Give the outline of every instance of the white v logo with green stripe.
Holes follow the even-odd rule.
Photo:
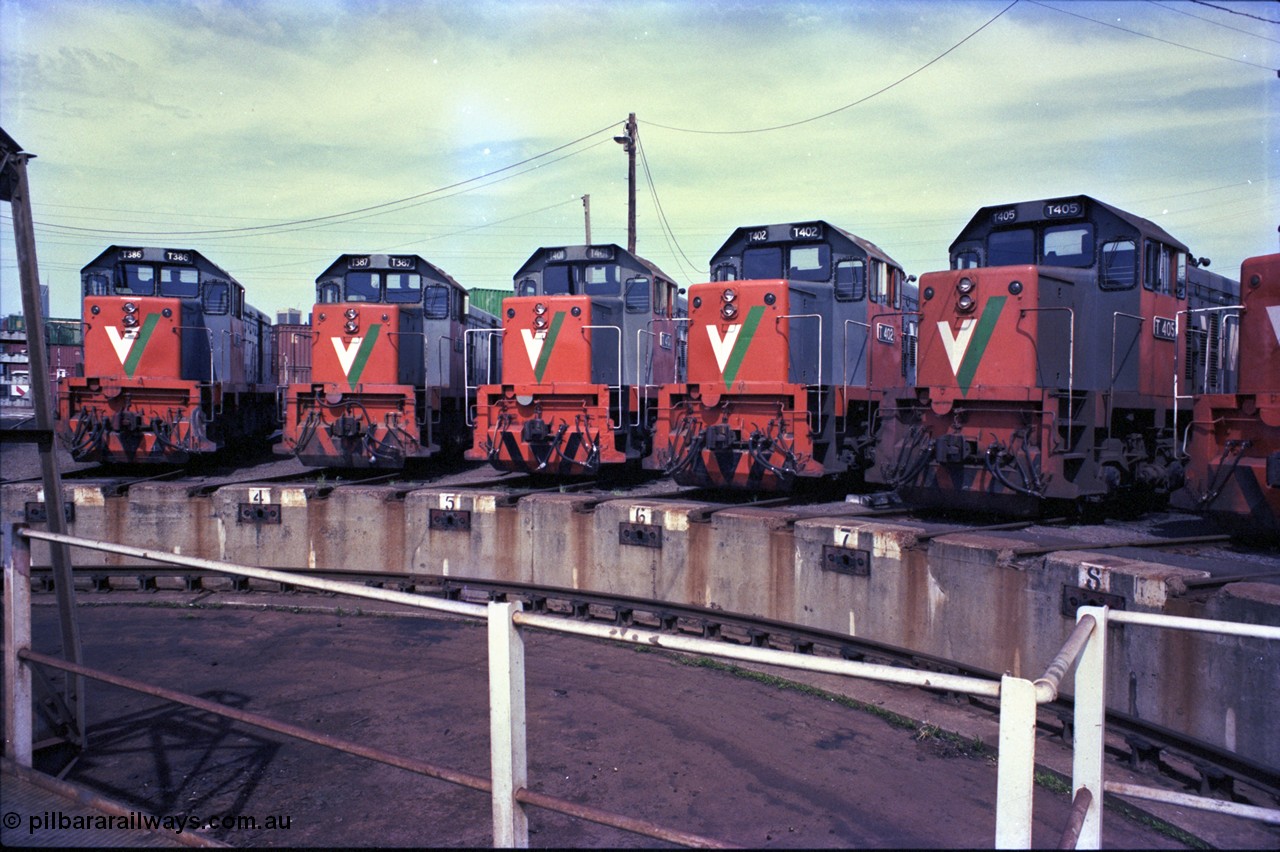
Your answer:
[[[353,337],[349,344],[344,344],[340,337],[332,337],[331,340],[343,371],[348,379],[349,384],[353,389],[358,383],[372,351],[380,330],[380,324],[372,324],[369,329],[367,335],[363,337]]]
[[[548,361],[560,331],[565,315],[564,311],[558,311],[554,315],[548,330],[544,332],[522,328],[521,331],[527,354],[534,372],[536,381],[541,382],[547,366]]]
[[[731,387],[764,313],[763,305],[750,308],[744,323],[729,324],[722,337],[714,324],[705,326],[718,365],[722,373],[726,388]]]
[[[107,326],[106,331],[112,345],[128,377],[133,377],[149,340],[159,320],[159,314],[151,314],[146,317],[140,329],[128,329],[123,331],[113,326]]]

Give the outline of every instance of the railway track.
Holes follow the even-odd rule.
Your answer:
[[[299,573],[314,577],[351,581],[468,602],[519,600],[526,610],[565,618],[686,635],[789,652],[906,667],[917,670],[999,680],[1000,674],[962,663],[867,639],[716,609],[555,587],[438,575],[379,574],[332,571]],[[1108,712],[1108,756],[1133,768],[1165,777],[1204,796],[1211,794],[1270,807],[1280,806],[1280,769],[1121,712]],[[198,594],[185,605],[206,605],[218,591],[312,595],[289,585],[226,577],[195,569],[181,570],[140,565],[82,569],[78,573],[88,576],[87,589],[97,592],[128,589],[151,592],[163,590]],[[1039,709],[1038,726],[1046,734],[1070,741],[1072,735],[1073,697],[1066,694]],[[965,702],[986,713],[998,714],[998,703],[978,698],[943,693],[943,700]],[[32,568],[33,588],[40,593],[53,591],[51,571]]]

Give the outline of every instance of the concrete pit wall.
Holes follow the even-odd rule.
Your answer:
[[[1130,610],[1280,625],[1280,586],[1243,582],[1195,594],[1185,594],[1184,583],[1206,573],[1094,552],[1071,551],[1013,560],[1012,549],[1038,543],[967,532],[921,541],[924,525],[858,519],[854,514],[812,519],[790,509],[732,508],[692,521],[708,504],[620,498],[601,501],[564,493],[530,495],[508,506],[497,492],[424,489],[404,495],[391,488],[348,486],[321,497],[314,488],[231,486],[208,497],[189,497],[183,486],[144,483],[120,498],[80,485],[65,492],[76,504],[72,535],[272,568],[392,572],[516,581],[686,603],[818,627],[1031,678],[1040,674],[1075,624],[1070,604],[1105,599]],[[1276,767],[1280,754],[1272,704],[1280,689],[1280,643],[1229,639],[1129,625],[1112,629],[1108,694],[1110,707],[1200,737]],[[0,510],[6,526],[24,521],[26,503],[39,500],[39,486],[15,483],[0,490]],[[73,557],[78,567],[120,564],[119,557],[78,550]],[[49,565],[48,547],[38,542],[32,553],[36,565]]]

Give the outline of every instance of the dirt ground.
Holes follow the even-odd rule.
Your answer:
[[[995,759],[978,741],[994,732],[994,722],[916,690],[870,686],[859,698],[872,706],[898,709],[928,724],[905,728],[822,693],[797,690],[674,655],[534,632],[526,638],[530,789],[748,847],[990,848],[994,839]],[[133,595],[81,595],[80,622],[88,664],[484,777],[489,776],[485,629],[464,620],[355,614],[354,603],[313,595],[274,596],[284,608],[263,608],[263,598],[218,593],[191,608],[192,594]],[[259,828],[222,828],[209,834],[235,846],[489,846],[492,839],[488,796],[96,683],[89,686],[90,747],[66,777],[134,809],[168,816],[252,815]],[[530,808],[531,846],[655,846],[657,841]],[[1103,840],[1109,848],[1186,848],[1186,842],[1109,812]],[[1068,810],[1066,793],[1040,787],[1035,792],[1035,845],[1055,847]],[[1259,829],[1237,832],[1207,817],[1204,836],[1216,845],[1276,848],[1280,834]],[[37,595],[34,610],[38,650],[53,651],[58,637],[52,595]],[[1037,757],[1060,762],[1068,751],[1046,740]],[[953,739],[937,733],[973,723],[977,732]],[[264,828],[269,818],[289,827]]]

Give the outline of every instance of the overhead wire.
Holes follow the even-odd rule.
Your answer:
[[[1276,43],[1280,43],[1280,39],[1272,38],[1251,31],[1243,28],[1228,25],[1204,16],[1194,14],[1154,0],[1146,0],[1151,4],[1163,9],[1173,12],[1220,27]]]
[[[872,93],[852,102],[820,114],[796,121],[767,127],[737,130],[710,130],[675,127],[647,120],[645,124],[670,131],[712,135],[735,135],[760,133],[786,129],[817,121],[859,105],[887,92],[922,72],[941,60],[973,38],[1018,4],[1019,0],[1014,0],[1009,5],[958,42],[908,74]]]
[[[1280,24],[1280,20],[1274,20],[1243,12],[1200,0],[1192,0],[1192,2],[1211,8],[1269,23],[1276,24]]]
[[[650,194],[657,212],[661,230],[675,259],[683,267],[683,271],[695,278],[700,275],[700,269],[686,254],[678,241],[662,207],[642,143],[638,134],[635,140]]]
[[[254,226],[183,231],[127,231],[87,228],[43,222],[34,222],[38,226],[76,232],[126,234],[142,236],[217,236],[237,234],[242,235],[258,232],[280,233],[308,229],[299,226],[322,226],[314,223],[342,223],[367,218],[359,215],[391,207],[397,210],[408,209],[416,205],[410,203],[495,176],[543,158],[589,139],[613,128],[617,123],[612,121],[609,125],[551,149],[489,172],[402,198],[339,213]],[[591,149],[593,145],[565,156],[570,156]]]
[[[1038,0],[1027,0],[1029,3],[1066,15],[1165,44],[1217,58],[1260,69],[1280,73],[1280,69],[1217,53],[1144,33],[1104,21],[1052,6]]]

